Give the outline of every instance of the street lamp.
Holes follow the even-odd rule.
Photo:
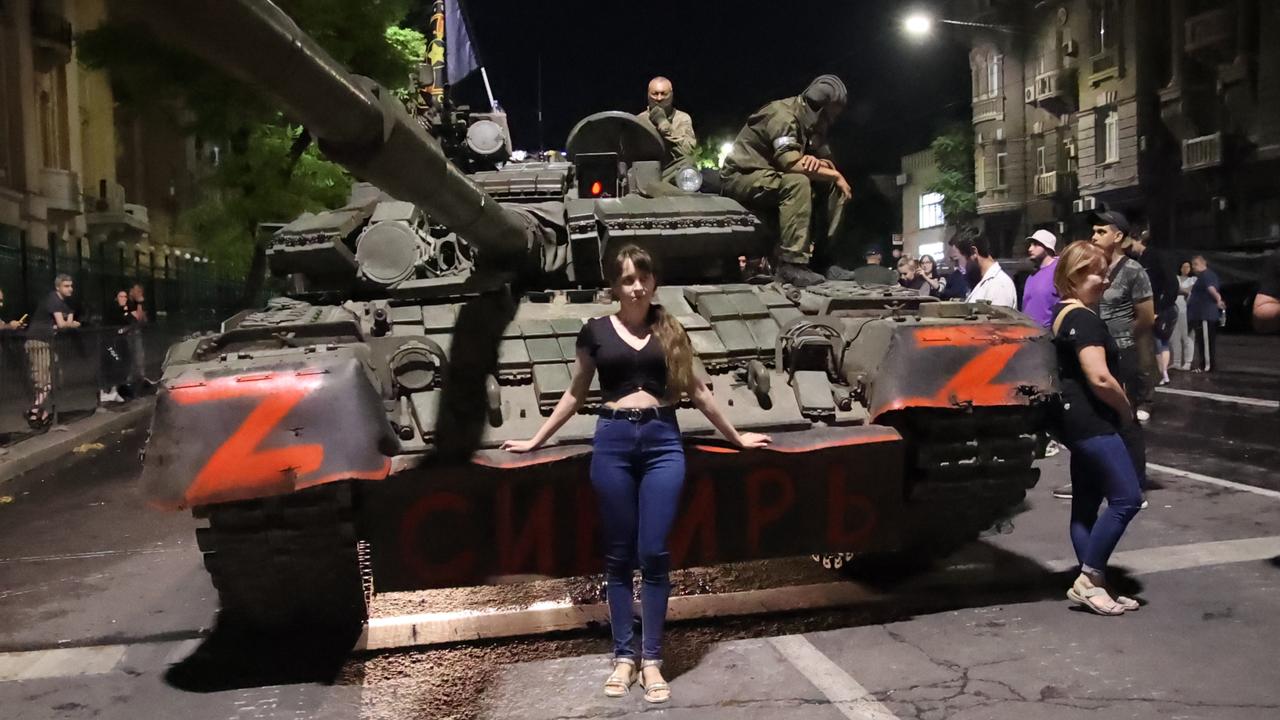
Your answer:
[[[903,21],[903,30],[909,36],[917,38],[922,38],[927,36],[932,32],[933,20],[930,16],[922,12],[916,12],[905,17]]]
[[[918,39],[923,39],[931,34],[934,23],[939,23],[963,27],[986,29],[1012,34],[1020,32],[1015,28],[1005,25],[982,23],[936,18],[923,11],[917,11],[904,17],[902,23],[903,30],[908,36]]]

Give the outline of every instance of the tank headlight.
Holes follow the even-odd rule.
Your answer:
[[[703,182],[701,172],[694,168],[685,168],[678,173],[676,180],[677,186],[682,190],[686,192],[696,192],[700,190]]]

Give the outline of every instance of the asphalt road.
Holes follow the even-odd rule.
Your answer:
[[[661,713],[674,718],[1170,718],[1280,718],[1280,499],[1279,495],[1280,369],[1273,364],[1280,342],[1233,347],[1227,342],[1222,374],[1211,377],[1178,376],[1172,391],[1159,393],[1148,430],[1151,463],[1174,472],[1152,471],[1151,507],[1136,518],[1116,557],[1126,589],[1147,603],[1139,613],[1104,619],[1070,609],[1061,595],[1069,582],[1070,550],[1066,537],[1067,505],[1048,492],[1066,481],[1065,456],[1048,460],[1024,512],[949,561],[971,581],[945,592],[920,593],[903,584],[891,604],[677,625],[669,631],[667,669],[675,698]],[[637,690],[621,701],[601,697],[609,643],[603,631],[360,656],[338,652],[322,637],[305,646],[211,632],[217,599],[201,567],[190,516],[146,509],[135,487],[143,427],[104,439],[104,447],[0,485],[0,712],[4,718],[531,718],[618,718],[649,712]]]

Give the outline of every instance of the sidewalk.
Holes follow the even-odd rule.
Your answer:
[[[112,433],[123,429],[149,416],[154,406],[154,397],[146,397],[129,403],[121,407],[100,407],[92,414],[62,425],[56,426],[41,434],[27,437],[10,446],[0,449],[0,483],[67,456],[77,447],[85,443],[92,443]]]

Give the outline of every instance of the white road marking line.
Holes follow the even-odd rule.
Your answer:
[[[1280,401],[1228,395],[1199,391],[1165,387],[1157,387],[1156,392],[1161,393],[1206,399],[1222,402],[1274,409],[1280,408]]]
[[[122,645],[75,648],[64,648],[28,653],[0,653],[0,681],[27,680],[103,674],[110,672],[124,656],[128,646]]]
[[[1222,479],[1148,462],[1146,466],[1149,470],[1155,470],[1159,472],[1183,478],[1231,489],[1255,494],[1274,499],[1280,499],[1280,491],[1277,491]]]
[[[799,635],[770,638],[769,643],[800,672],[849,720],[901,720],[873,696],[870,692],[805,638]]]
[[[1280,555],[1280,536],[1271,536],[1225,541],[1215,541],[1149,548],[1113,553],[1110,564],[1127,568],[1137,575],[1142,575],[1235,563],[1267,560]],[[1075,569],[1077,561],[1065,559],[1046,564],[1049,569],[1059,572]]]

